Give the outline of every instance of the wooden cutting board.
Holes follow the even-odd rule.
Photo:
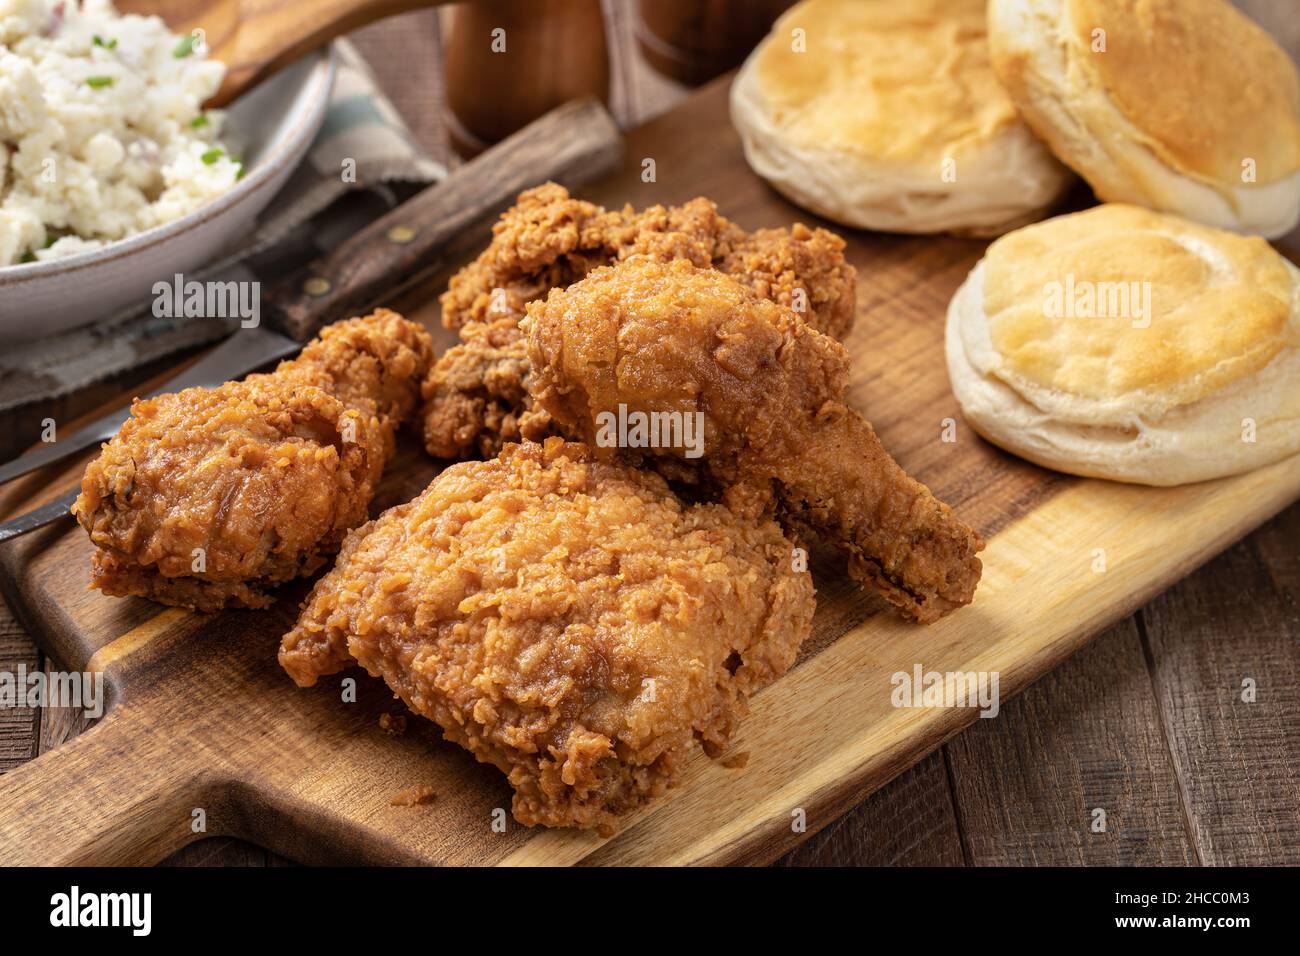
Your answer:
[[[1234,479],[1163,490],[1068,478],[1020,462],[983,443],[962,421],[946,377],[941,336],[947,302],[985,246],[977,241],[853,234],[848,252],[859,269],[857,327],[846,342],[855,360],[850,401],[870,418],[893,455],[988,538],[983,579],[973,605],[928,628],[903,623],[845,577],[834,554],[815,555],[818,607],[813,633],[793,670],[758,696],[724,759],[691,758],[681,787],[634,817],[608,841],[585,832],[492,827],[511,795],[501,775],[441,739],[434,725],[413,717],[404,735],[381,729],[380,715],[404,712],[381,681],[357,674],[357,702],[344,702],[339,676],[299,691],[277,667],[275,651],[309,585],[288,586],[274,608],[204,617],[138,600],[109,599],[87,588],[90,548],[85,534],[69,522],[0,547],[0,582],[20,619],[66,667],[103,673],[111,708],[96,728],[0,778],[0,863],[152,863],[203,835],[235,835],[304,862],[499,864],[760,862],[774,859],[978,718],[975,709],[892,707],[892,674],[914,670],[997,672],[1004,701],[1119,619],[1300,496],[1300,467],[1292,460]],[[810,220],[750,174],[727,118],[725,79],[629,137],[625,169],[583,194],[605,204],[679,202],[702,193],[749,229]],[[413,497],[439,468],[409,440],[387,477],[375,510]],[[38,475],[5,490],[0,511],[7,516],[60,494],[78,479],[82,462],[57,475]],[[443,275],[395,306],[435,327]],[[430,803],[396,807],[395,795],[425,784],[436,794]],[[955,442],[941,440],[947,419],[956,421]]]

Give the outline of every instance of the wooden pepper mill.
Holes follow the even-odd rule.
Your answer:
[[[701,84],[740,64],[770,29],[776,18],[793,4],[794,0],[638,0],[637,36],[639,47],[649,63],[659,72],[688,85]]]
[[[446,44],[446,77],[451,139],[457,151],[466,156],[474,155],[560,104],[581,96],[594,96],[608,104],[610,81],[609,57],[600,0],[476,0],[453,7]]]

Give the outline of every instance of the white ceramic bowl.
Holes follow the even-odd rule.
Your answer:
[[[246,174],[233,188],[189,215],[96,250],[51,261],[0,267],[0,342],[28,341],[110,316],[137,301],[143,307],[148,303],[154,283],[199,268],[253,227],[256,219],[304,157],[324,119],[335,77],[335,58],[332,50],[315,51],[238,99],[228,110],[231,139],[240,143]]]

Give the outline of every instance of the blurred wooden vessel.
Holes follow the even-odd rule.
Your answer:
[[[660,72],[688,85],[699,85],[738,65],[766,34],[777,17],[793,4],[794,0],[638,0],[637,38],[641,51],[651,65]]]
[[[452,142],[461,155],[474,155],[562,103],[588,95],[608,103],[610,80],[609,58],[600,0],[478,0],[456,5],[451,12],[445,47],[447,101]]]

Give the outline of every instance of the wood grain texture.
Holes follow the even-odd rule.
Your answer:
[[[1141,615],[1159,708],[1170,734],[1177,777],[1202,860],[1211,865],[1300,864],[1300,723],[1300,588],[1300,508],[1293,508],[1265,527],[1253,539],[1219,557],[1191,581],[1178,585],[1154,601]],[[1245,683],[1254,683],[1255,700],[1247,701]]]
[[[864,800],[859,806],[781,858],[777,865],[793,867],[854,866],[957,866],[965,864],[954,805],[951,800],[944,754],[938,750]]]
[[[212,837],[187,845],[163,861],[158,865],[180,867],[217,866],[256,868],[278,865],[295,865],[282,857],[242,840],[226,837]]]
[[[1105,634],[1005,706],[996,718],[981,720],[946,747],[960,815],[963,843],[972,865],[1188,865],[1196,862],[1182,810],[1177,781],[1161,727],[1136,626],[1131,618]]]
[[[83,710],[64,706],[46,706],[41,709],[37,742],[37,749],[40,754],[49,751],[73,739],[88,730],[96,721]],[[61,666],[55,661],[45,657],[42,663],[45,674],[49,680],[61,671]]]
[[[35,757],[38,751],[37,735],[40,724],[40,711],[30,707],[5,706],[0,709],[0,771],[8,770]],[[26,633],[10,615],[0,616],[0,673],[17,674],[24,668],[30,673],[41,668],[41,656],[27,637]]]

